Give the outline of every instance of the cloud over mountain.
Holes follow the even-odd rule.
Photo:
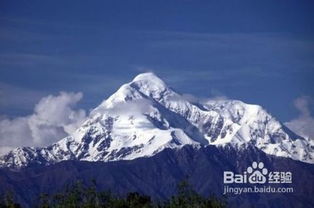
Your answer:
[[[295,107],[300,113],[298,117],[290,121],[285,123],[288,127],[300,135],[313,141],[314,137],[314,119],[311,114],[310,108],[313,103],[314,103],[312,98],[308,96],[301,96],[294,101],[294,105]]]
[[[32,115],[10,119],[4,118],[0,120],[0,154],[3,154],[15,147],[23,145],[32,146],[43,146],[52,143],[73,132],[81,123],[85,118],[86,114],[85,110],[79,109],[75,109],[75,105],[82,99],[83,95],[82,93],[76,93],[60,92],[58,96],[50,95],[43,98],[36,104]]]

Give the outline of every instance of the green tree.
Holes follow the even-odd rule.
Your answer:
[[[126,200],[129,208],[153,208],[151,198],[148,196],[142,195],[136,192],[132,192],[128,194]]]
[[[184,180],[178,184],[178,188],[177,194],[170,199],[170,201],[165,204],[165,208],[225,208],[227,203],[223,202],[225,201],[219,200],[215,197],[210,197],[206,198],[202,196],[195,191],[194,191],[192,187],[188,182],[187,180]]]
[[[63,191],[54,195],[42,194],[40,196],[40,202],[38,206],[40,208],[225,208],[226,204],[217,198],[213,197],[204,197],[197,193],[188,182],[185,180],[178,184],[177,193],[169,200],[160,204],[153,202],[150,197],[136,192],[129,193],[124,197],[120,197],[111,193],[110,191],[105,191],[99,192],[96,188],[97,186],[95,181],[92,181],[92,185],[88,185],[84,184],[80,181],[70,185]],[[0,201],[0,208],[17,208],[21,206],[14,202],[13,194],[7,194]]]
[[[13,193],[9,192],[7,192],[2,199],[0,203],[0,208],[19,208],[21,207],[20,204],[16,203],[14,200]]]

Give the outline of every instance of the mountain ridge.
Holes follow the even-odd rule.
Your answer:
[[[72,184],[80,181],[84,184],[90,184],[93,179],[96,183],[97,189],[102,191],[109,190],[118,195],[122,195],[132,191],[137,192],[151,196],[153,200],[161,201],[169,199],[176,191],[176,187],[180,181],[187,180],[198,193],[206,197],[215,194],[218,198],[223,197],[227,200],[229,208],[238,207],[263,207],[270,208],[283,207],[287,208],[300,207],[313,207],[314,203],[312,195],[314,191],[313,180],[314,166],[309,164],[287,158],[279,157],[268,155],[257,148],[253,146],[238,151],[229,145],[221,146],[208,145],[197,149],[187,145],[179,149],[173,149],[167,148],[151,157],[106,162],[95,162],[70,160],[47,166],[32,166],[18,171],[14,171],[7,169],[0,169],[0,193],[4,193],[9,190],[14,194],[16,200],[24,207],[35,207],[38,203],[39,195],[45,193],[52,194],[57,193]],[[293,187],[294,193],[278,193],[274,194],[268,193],[230,194],[224,195],[223,171],[231,171],[242,174],[253,161],[263,161],[268,170],[273,171],[288,171],[292,173],[294,182],[286,187]],[[281,187],[285,184],[267,184],[273,187]]]
[[[137,76],[130,82],[123,85],[112,95],[92,111],[86,121],[71,135],[51,145],[41,148],[24,147],[15,149],[0,158],[0,167],[8,167],[14,169],[25,167],[35,163],[45,165],[53,164],[61,161],[68,160],[103,161],[130,160],[141,157],[150,157],[166,148],[176,149],[187,145],[200,146],[213,145],[222,146],[229,144],[236,148],[246,148],[252,145],[271,155],[290,158],[308,163],[314,163],[314,147],[310,145],[308,141],[294,133],[265,111],[261,106],[248,104],[235,100],[209,100],[205,102],[191,102],[170,88],[158,77],[152,73],[144,73]]]

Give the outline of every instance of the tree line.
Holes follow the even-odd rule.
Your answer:
[[[41,194],[38,203],[35,207],[42,208],[226,208],[227,206],[226,201],[213,196],[209,197],[205,197],[197,193],[186,180],[184,180],[178,184],[177,193],[168,200],[161,202],[156,202],[151,199],[151,197],[137,192],[131,192],[125,195],[124,197],[118,196],[109,191],[97,191],[96,186],[96,182],[92,180],[92,185],[85,185],[79,181],[69,186],[64,191],[52,195],[46,194]],[[5,194],[2,198],[0,204],[0,208],[19,208],[23,207],[15,201],[12,194]]]

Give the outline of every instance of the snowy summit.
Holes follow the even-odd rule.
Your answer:
[[[112,95],[92,111],[86,121],[72,134],[56,143],[43,148],[25,147],[17,148],[0,158],[0,167],[19,168],[37,164],[47,165],[67,160],[102,161],[131,160],[136,158],[152,156],[166,148],[177,149],[189,144],[198,147],[204,145],[228,146],[241,149],[253,146],[271,155],[290,158],[308,163],[314,163],[314,147],[309,144],[307,140],[295,134],[258,105],[247,104],[236,100],[209,100],[205,102],[192,102],[171,89],[158,77],[152,73],[144,73],[137,76],[130,82],[123,85]]]

